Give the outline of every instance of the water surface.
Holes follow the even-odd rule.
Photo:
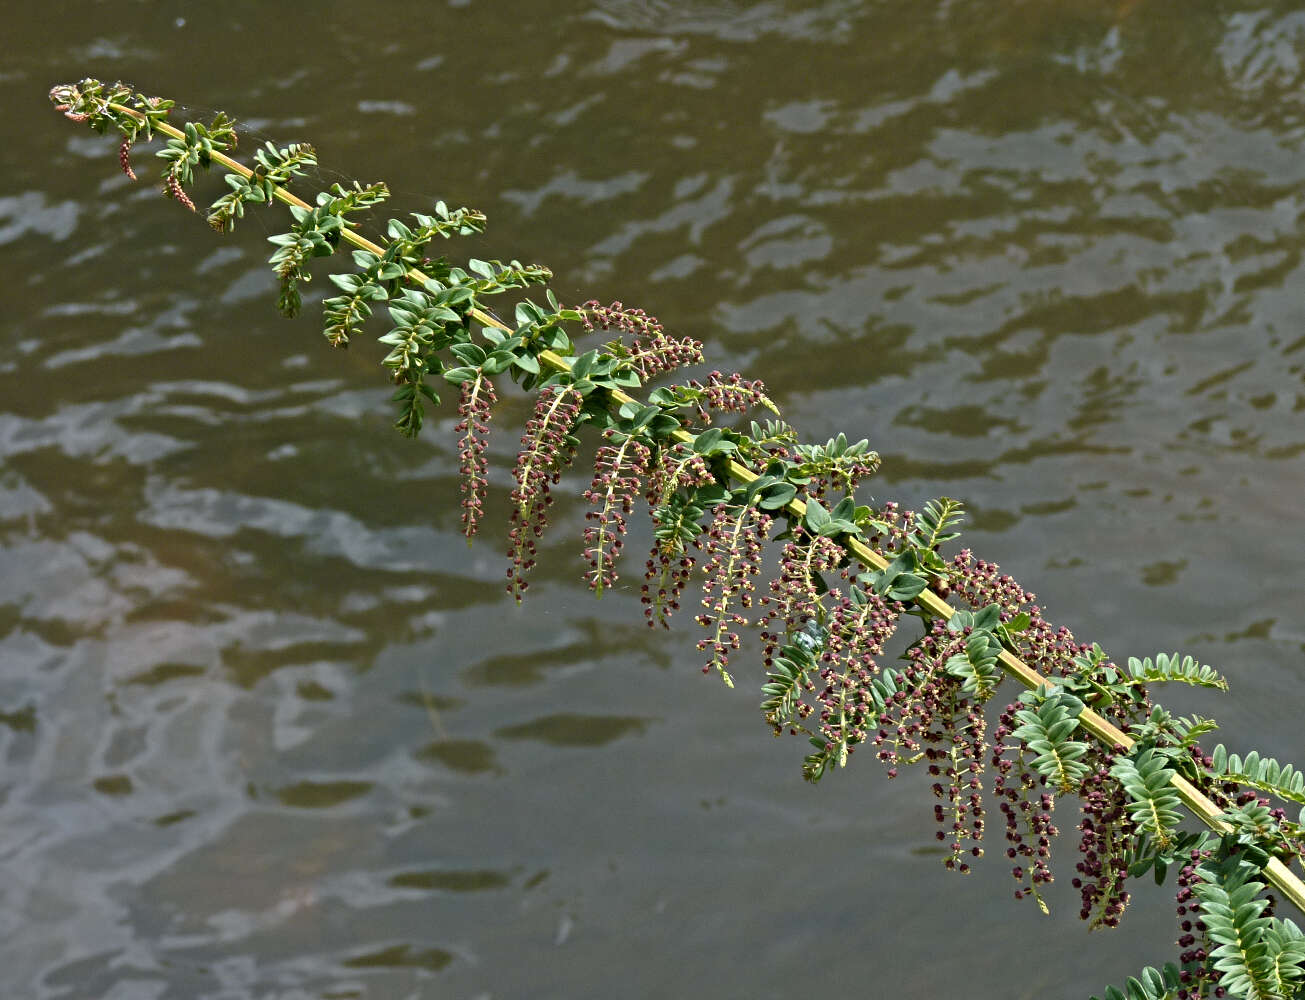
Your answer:
[[[504,594],[502,544],[493,528],[469,551],[459,535],[451,412],[414,444],[392,434],[378,348],[330,351],[315,328],[316,281],[302,320],[277,318],[265,239],[281,221],[268,212],[224,238],[117,171],[113,147],[48,111],[48,86],[90,74],[236,115],[259,134],[319,146],[322,186],[345,176],[390,183],[395,213],[427,210],[437,198],[486,210],[491,232],[450,252],[547,262],[563,300],[620,298],[705,341],[712,363],[760,377],[807,439],[867,435],[886,460],[871,493],[912,505],[945,493],[971,504],[967,542],[1036,590],[1053,617],[1122,658],[1178,648],[1228,671],[1235,693],[1223,702],[1176,694],[1173,705],[1223,720],[1225,742],[1299,761],[1305,417],[1305,327],[1301,291],[1305,14],[1289,3],[686,3],[328,5],[290,12],[260,4],[68,4],[53,30],[44,10],[12,11],[0,240],[7,275],[0,370],[0,979],[5,996],[165,999],[790,995],[794,988],[927,998],[965,984],[978,997],[1084,996],[1173,954],[1172,904],[1145,886],[1123,934],[1088,936],[1074,915],[1072,836],[1062,839],[1051,919],[1015,902],[999,850],[968,880],[946,875],[932,847],[931,796],[916,775],[888,785],[869,759],[811,789],[799,780],[800,744],[769,739],[746,681],[733,693],[699,674],[692,623],[664,636],[643,629],[633,586],[594,603],[579,580],[580,505],[562,500],[529,601],[519,611]],[[525,400],[508,393],[496,417],[492,509],[502,511]]]

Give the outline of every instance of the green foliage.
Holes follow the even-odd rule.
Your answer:
[[[437,356],[439,352],[467,338],[462,316],[457,310],[457,306],[465,306],[468,296],[459,297],[457,289],[445,289],[433,295],[407,288],[398,298],[391,301],[388,311],[395,326],[378,340],[392,349],[381,363],[391,369],[393,381],[400,386],[393,398],[399,405],[399,416],[394,426],[407,436],[414,436],[420,431],[423,420],[423,397],[438,406],[439,396],[425,382],[426,374],[442,374],[443,366]]]
[[[415,230],[396,218],[389,220],[387,230],[391,238],[381,253],[359,249],[352,256],[359,273],[329,275],[331,281],[346,294],[324,300],[324,335],[333,346],[346,347],[352,335],[371,314],[370,302],[385,301],[399,294],[403,281],[413,275],[421,276],[421,288],[438,294],[458,287],[457,301],[469,303],[479,295],[494,294],[547,279],[547,269],[472,260],[468,265],[472,272],[451,266],[444,258],[433,260],[422,255],[434,238],[448,238],[484,231],[484,214],[464,207],[450,211],[443,201],[436,203],[434,216],[414,213]]]
[[[317,164],[315,152],[307,143],[295,144],[279,149],[269,142],[255,152],[255,165],[252,176],[247,178],[233,172],[224,175],[224,181],[233,189],[212,204],[207,220],[217,232],[226,233],[233,231],[235,219],[243,217],[245,202],[272,204],[277,191],[286,187],[292,178],[302,174],[305,168]]]
[[[777,657],[773,660],[766,680],[761,689],[765,697],[761,704],[761,709],[766,720],[774,727],[776,735],[780,734],[785,726],[797,724],[796,715],[803,689],[808,683],[811,672],[818,669],[810,650],[796,643],[784,646]]]
[[[951,656],[943,665],[947,673],[963,681],[962,691],[982,701],[987,701],[1002,676],[998,661],[1002,646],[996,632],[1000,622],[1000,607],[990,603],[978,612],[957,610],[947,623],[947,630],[962,637],[963,650]]]
[[[937,550],[941,544],[959,537],[959,532],[949,530],[962,520],[962,504],[947,498],[927,502],[924,511],[915,516],[913,527],[903,541],[903,548],[886,568],[863,575],[862,582],[876,593],[893,600],[911,601],[929,587],[933,580],[944,586],[948,581],[948,568]],[[1011,622],[1008,628],[996,622],[992,627],[999,642],[1011,643],[1011,634],[1027,626],[1028,620],[1026,616],[1022,622]],[[889,533],[887,524],[866,521],[867,526],[878,533]]]
[[[1152,870],[1156,885],[1162,885],[1170,868],[1176,864],[1181,865],[1190,860],[1194,852],[1201,853],[1214,838],[1210,831],[1191,832],[1187,831],[1176,831],[1165,844],[1161,844],[1145,832],[1139,832],[1132,838],[1131,845],[1126,857],[1127,872],[1130,877],[1137,878]]]
[[[879,468],[880,460],[878,453],[870,449],[868,440],[863,439],[850,444],[845,435],[841,433],[824,444],[798,444],[792,450],[796,466],[789,480],[803,487],[811,482],[826,483],[834,490],[841,493],[853,490],[859,480],[873,474]]]
[[[929,587],[928,578],[921,573],[920,558],[916,549],[909,549],[895,557],[885,568],[862,574],[858,579],[874,593],[895,601],[911,601]]]
[[[1084,704],[1072,695],[1046,687],[1032,693],[1033,705],[1021,708],[1014,715],[1019,725],[1013,734],[1033,757],[1032,764],[1036,771],[1051,782],[1062,792],[1074,791],[1088,773],[1089,767],[1083,760],[1088,750],[1087,743],[1069,738],[1078,730],[1078,719]]]
[[[784,420],[776,419],[767,419],[763,422],[751,421],[747,438],[748,443],[754,449],[748,453],[748,457],[753,458],[761,456],[769,457],[777,449],[784,450],[797,443],[797,434],[793,427]]]
[[[1168,767],[1169,757],[1155,748],[1147,748],[1135,757],[1119,757],[1111,770],[1111,774],[1121,785],[1129,797],[1128,812],[1135,825],[1162,847],[1169,845],[1173,840],[1180,817],[1181,801],[1171,784],[1176,772]]]
[[[1219,744],[1211,753],[1212,762],[1211,769],[1214,775],[1237,782],[1301,805],[1305,805],[1305,776],[1291,764],[1283,765],[1273,758],[1261,757],[1258,752],[1252,751],[1243,757],[1228,753],[1223,744]]]
[[[236,142],[235,123],[219,112],[208,126],[192,122],[184,123],[184,136],[168,138],[164,148],[155,154],[167,164],[163,175],[165,194],[179,201],[193,212],[196,208],[184,191],[184,187],[192,181],[194,168],[198,166],[206,170],[212,165],[214,153],[233,147]]]
[[[944,497],[926,502],[925,508],[917,515],[911,541],[916,547],[926,550],[934,550],[940,545],[959,537],[960,532],[949,530],[964,520],[963,505],[959,501]]]
[[[318,194],[316,207],[308,209],[292,205],[290,211],[296,225],[290,233],[267,237],[278,248],[270,258],[280,282],[279,308],[284,316],[295,317],[302,305],[297,286],[299,282],[312,280],[304,269],[310,258],[330,256],[339,242],[341,230],[349,225],[346,215],[373,206],[388,198],[388,190],[382,182],[364,188],[355,182],[350,190],[333,183],[331,190]]]
[[[841,536],[858,536],[862,534],[862,529],[857,517],[868,515],[868,508],[863,508],[859,511],[852,497],[844,497],[832,510],[827,510],[818,499],[813,497],[807,500],[802,521],[803,525],[812,537],[824,537],[837,538]]]
[[[1280,811],[1272,809],[1258,801],[1252,801],[1231,806],[1222,814],[1221,819],[1230,826],[1241,842],[1251,844],[1289,861],[1294,852],[1292,841],[1299,841],[1305,831],[1299,824],[1293,824],[1280,817]]]
[[[1141,660],[1130,656],[1128,664],[1132,678],[1142,683],[1175,682],[1227,691],[1228,682],[1212,668],[1201,664],[1190,656],[1179,657],[1179,653],[1169,654],[1158,653],[1153,661],[1150,657]]]
[[[1182,985],[1180,969],[1174,963],[1166,963],[1161,971],[1151,967],[1146,967],[1138,978],[1129,977],[1123,990],[1113,986],[1107,988],[1103,997],[1093,996],[1090,1000],[1175,1000]]]
[[[1295,996],[1305,971],[1305,941],[1295,924],[1264,915],[1269,901],[1261,896],[1267,886],[1258,879],[1259,868],[1234,855],[1218,864],[1204,865],[1199,872],[1201,880],[1192,888],[1201,903],[1201,914],[1208,938],[1215,946],[1210,954],[1210,966],[1220,974],[1219,986],[1232,996],[1252,1000],[1278,1000]]]
[[[1187,717],[1175,717],[1160,705],[1155,705],[1144,719],[1129,726],[1129,732],[1140,745],[1180,748],[1193,748],[1202,736],[1217,730],[1218,726],[1214,720],[1199,716]]]

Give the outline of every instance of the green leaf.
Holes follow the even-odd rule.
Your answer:
[[[837,518],[832,518],[821,526],[816,535],[827,537],[834,537],[845,534],[857,536],[861,535],[861,531],[858,525],[850,521]]]
[[[363,280],[360,275],[350,273],[338,274],[333,274],[328,275],[329,280],[342,290],[348,293],[356,293],[358,289],[362,284]]]
[[[804,518],[804,524],[812,533],[819,534],[821,528],[831,522],[831,515],[816,498],[811,497],[806,500],[806,510]]]
[[[572,365],[571,375],[573,379],[578,380],[588,378],[594,371],[598,358],[598,351],[590,350],[576,358]]]
[[[458,385],[476,378],[480,373],[479,369],[470,367],[456,367],[448,369],[442,373],[445,380],[454,385]]]
[[[1000,606],[992,602],[974,614],[973,628],[979,630],[990,631],[1000,624]]]
[[[769,487],[764,491],[758,506],[764,510],[774,510],[784,508],[796,495],[796,487],[786,482],[781,482]]]
[[[912,600],[925,590],[928,586],[928,579],[907,573],[899,576],[888,589],[886,596],[892,600],[905,602]]]
[[[497,374],[507,370],[517,359],[510,351],[495,350],[486,358],[481,369],[488,375]]]
[[[487,356],[485,351],[477,345],[470,343],[454,343],[449,349],[451,353],[465,364],[471,366],[480,366],[485,360]]]
[[[696,454],[705,456],[713,454],[714,447],[722,440],[723,432],[720,428],[712,427],[703,431],[694,438],[692,448]]]
[[[663,407],[673,407],[678,405],[678,401],[673,391],[667,387],[660,387],[649,393],[648,399],[651,404]]]
[[[626,407],[622,407],[622,415],[632,419],[632,428],[637,430],[648,425],[657,417],[662,415],[660,408],[653,406],[641,406],[636,402],[627,405],[632,412],[626,413]],[[699,442],[695,441],[695,453],[702,454],[698,449]]]
[[[1004,623],[1003,627],[1009,635],[1013,636],[1026,630],[1031,623],[1031,619],[1028,613],[1021,611],[1008,622]]]
[[[848,496],[843,498],[830,512],[831,518],[852,521],[856,521],[858,509],[853,497]],[[869,508],[865,508],[868,515]]]
[[[694,503],[705,510],[709,510],[719,504],[725,502],[729,499],[729,491],[718,483],[712,483],[699,486],[695,489],[693,496]]]
[[[474,298],[473,290],[464,286],[460,286],[448,289],[441,293],[440,300],[443,304],[452,307],[460,306],[471,302]]]

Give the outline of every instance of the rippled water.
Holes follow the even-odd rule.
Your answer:
[[[1124,934],[1088,936],[1074,917],[1072,837],[1062,841],[1051,919],[1015,902],[998,850],[970,880],[946,876],[932,848],[929,792],[914,775],[889,785],[867,759],[813,789],[800,782],[798,742],[769,740],[746,683],[732,693],[698,674],[692,626],[648,634],[630,588],[594,603],[579,581],[579,505],[563,501],[530,601],[518,611],[503,592],[501,544],[490,534],[468,552],[457,530],[456,465],[447,414],[415,445],[391,433],[377,349],[327,350],[312,319],[279,320],[266,259],[273,215],[250,218],[225,240],[116,171],[113,148],[48,111],[48,86],[90,74],[232,113],[276,140],[312,139],[326,168],[392,185],[396,214],[446,199],[486,210],[491,235],[453,251],[548,262],[564,300],[623,298],[706,342],[712,362],[760,377],[808,439],[865,434],[886,458],[874,495],[913,504],[940,493],[968,499],[974,516],[965,540],[1037,590],[1054,618],[1121,657],[1180,647],[1232,675],[1231,698],[1170,700],[1225,721],[1224,741],[1300,761],[1305,364],[1300,240],[1305,16],[1293,3],[689,3],[325,6],[90,4],[11,13],[0,242],[6,274],[0,379],[0,986],[12,997],[257,998],[790,996],[794,988],[885,996],[1079,997],[1172,955],[1171,905],[1145,888]],[[499,510],[524,402],[503,401],[494,448]]]

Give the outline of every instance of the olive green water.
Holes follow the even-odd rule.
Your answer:
[[[666,635],[643,629],[633,586],[594,603],[579,581],[580,475],[558,507],[542,567],[522,610],[504,595],[500,519],[470,551],[457,532],[456,462],[446,413],[414,444],[392,434],[377,346],[332,352],[318,335],[313,302],[296,323],[277,318],[264,238],[280,221],[270,211],[224,238],[117,171],[113,146],[48,110],[48,86],[92,74],[235,115],[276,140],[312,139],[326,168],[392,185],[394,212],[427,210],[437,197],[487,211],[491,236],[450,252],[547,262],[563,300],[623,298],[704,341],[713,364],[761,378],[806,437],[868,436],[886,459],[873,494],[913,504],[940,493],[968,499],[974,515],[965,540],[1037,591],[1053,617],[1122,658],[1180,648],[1230,673],[1233,696],[1169,700],[1222,721],[1226,743],[1303,760],[1305,616],[1300,565],[1305,553],[1305,276],[1302,272],[1305,10],[1298,4],[1064,0],[1041,3],[545,3],[436,5],[80,4],[9,11],[0,203],[0,459],[0,995],[172,1000],[722,996],[1079,997],[1174,954],[1169,893],[1143,887],[1122,932],[1089,936],[1075,917],[1073,815],[1063,810],[1052,918],[1017,902],[999,849],[968,880],[945,874],[932,846],[932,797],[910,771],[891,786],[868,758],[812,789],[799,780],[800,743],[771,740],[755,709],[757,676],[740,661],[735,692],[699,675],[692,622]],[[491,512],[501,506],[525,403],[514,395],[497,415]]]

